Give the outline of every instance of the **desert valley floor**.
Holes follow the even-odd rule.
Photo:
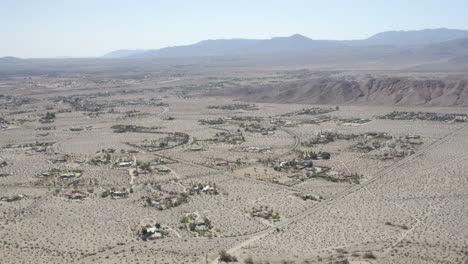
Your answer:
[[[120,79],[73,77],[3,78],[0,83],[0,255],[0,263],[215,263],[237,259],[241,263],[461,263],[468,254],[468,167],[468,108],[459,107],[418,107],[363,105],[327,105],[259,103],[214,94],[218,86],[240,81],[234,77],[229,79],[216,78],[154,77]],[[276,81],[265,77],[261,81]]]

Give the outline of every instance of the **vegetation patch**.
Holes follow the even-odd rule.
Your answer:
[[[220,105],[208,106],[208,109],[212,109],[229,110],[245,110],[247,111],[258,110],[258,107],[254,104],[228,104],[226,105]]]
[[[451,113],[447,113],[425,112],[412,112],[394,111],[390,113],[379,117],[382,119],[399,120],[421,120],[430,121],[451,122],[468,122],[468,114]]]

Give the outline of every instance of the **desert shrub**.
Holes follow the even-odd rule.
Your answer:
[[[369,259],[377,259],[377,258],[374,254],[373,252],[366,252],[363,257]]]
[[[190,231],[195,231],[196,224],[194,223],[189,223],[189,227]]]
[[[223,250],[219,253],[220,255],[219,260],[222,262],[237,262],[237,258],[236,257],[229,254],[224,250]]]
[[[246,264],[254,264],[254,262],[252,258],[253,257],[249,257],[245,259],[244,262]]]

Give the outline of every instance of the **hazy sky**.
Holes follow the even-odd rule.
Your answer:
[[[291,0],[211,0],[60,0],[0,0],[0,56],[37,57],[80,56],[99,56],[116,49],[146,49],[194,43],[206,39],[233,38],[270,38],[276,36],[286,36],[299,33],[314,39],[362,39],[379,32],[391,30],[412,30],[443,27],[458,29],[468,29],[468,0]]]

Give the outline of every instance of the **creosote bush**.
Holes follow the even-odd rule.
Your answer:
[[[220,254],[219,260],[222,262],[227,262],[225,263],[233,262],[237,262],[237,258],[235,256],[228,254],[225,250],[221,250],[219,254]]]

